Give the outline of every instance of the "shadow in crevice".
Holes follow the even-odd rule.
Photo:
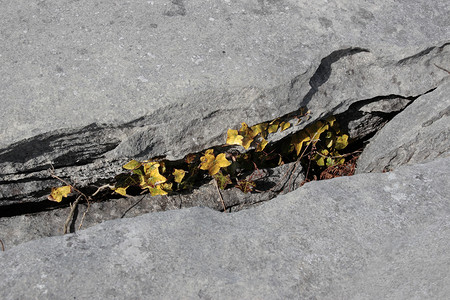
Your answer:
[[[93,123],[80,129],[70,129],[58,130],[42,134],[17,142],[6,148],[0,149],[0,165],[6,163],[13,163],[19,165],[14,173],[15,175],[24,173],[28,173],[45,170],[50,167],[49,161],[52,161],[53,167],[58,168],[68,166],[83,165],[91,162],[105,153],[115,148],[121,141],[117,138],[112,138],[106,133],[107,127]],[[49,162],[37,162],[34,167],[21,167],[21,165],[38,158],[46,154]],[[71,145],[69,150],[66,145]]]
[[[79,207],[77,204],[74,211],[73,217],[70,223],[69,229],[69,233],[75,233],[75,228],[76,222],[78,218],[79,211]]]
[[[397,65],[401,65],[410,61],[413,60],[417,59],[428,54],[437,47],[430,47],[416,54],[402,59],[397,62]]]
[[[436,53],[438,53],[442,52],[444,48],[450,45],[450,42],[448,42],[441,45],[442,46],[437,46],[429,47],[413,55],[406,57],[402,59],[397,62],[397,65],[401,65],[421,58],[421,57],[425,56],[431,52],[436,49]]]

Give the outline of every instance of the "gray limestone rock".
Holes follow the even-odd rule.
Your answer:
[[[186,208],[197,206],[206,207],[223,212],[223,206],[230,212],[235,212],[271,200],[279,194],[283,194],[295,190],[302,184],[304,177],[301,165],[295,166],[295,162],[270,169],[261,169],[249,175],[256,184],[256,192],[245,194],[238,189],[229,187],[219,193],[212,181],[188,193],[160,196],[152,196],[148,193],[141,196],[111,199],[107,201],[99,201],[91,202],[88,207],[86,203],[80,204],[71,220],[68,232],[77,232],[79,228],[84,229],[108,220],[126,217],[135,217],[146,213]],[[35,239],[63,234],[63,228],[70,212],[70,206],[54,207],[50,210],[40,211],[32,213],[24,211],[19,215],[0,218],[0,239],[9,247]],[[3,207],[3,213],[7,213],[8,207]]]
[[[433,91],[416,99],[412,104],[394,118],[374,136],[364,150],[358,162],[357,172],[380,172],[384,170],[390,170],[404,164],[412,164],[434,159],[435,157],[450,156],[450,80],[446,79],[440,86]]]
[[[350,48],[368,49],[374,53],[374,57],[384,57],[392,62],[409,62],[450,40],[447,18],[448,4],[445,0],[433,1],[379,1],[375,3],[343,0],[331,2],[322,0],[310,5],[293,1],[225,1],[207,5],[202,1],[129,1],[125,3],[94,2],[86,0],[65,3],[57,1],[19,1],[4,3],[1,12],[0,24],[2,41],[0,97],[3,107],[0,113],[0,146],[7,146],[13,142],[57,129],[80,128],[93,123],[126,123],[188,98],[194,101],[206,93],[209,104],[216,105],[214,94],[226,101],[229,95],[250,92],[247,102],[254,101],[251,96],[265,94],[269,90],[288,83],[298,75],[314,72],[321,60],[333,53],[331,60],[337,59]],[[275,116],[282,110],[290,107],[271,104],[268,98],[265,102]],[[408,84],[404,79],[398,78],[397,84]]]
[[[242,122],[253,124],[269,120],[304,107],[312,112],[310,122],[331,114],[343,114],[353,106],[368,102],[389,101],[394,110],[406,102],[435,88],[447,74],[435,65],[444,67],[450,59],[447,1],[383,1],[374,3],[343,1],[320,1],[308,6],[293,1],[226,1],[207,6],[201,1],[134,1],[118,4],[77,1],[62,3],[55,1],[37,2],[30,5],[29,1],[8,2],[1,8],[0,23],[2,43],[0,97],[2,101],[0,118],[0,206],[34,202],[43,203],[51,187],[60,184],[45,171],[53,164],[56,174],[81,187],[104,184],[120,171],[120,166],[130,158],[143,159],[158,156],[174,159],[224,143],[227,129],[237,127]],[[367,126],[354,131],[356,135],[366,135],[385,123],[385,119],[369,119],[363,121]],[[285,135],[300,129],[304,125],[289,129]]]
[[[4,2],[0,11],[0,102],[0,213],[12,210],[29,213],[0,219],[0,238],[8,250],[0,253],[0,299],[45,298],[233,298],[248,299],[259,298],[385,298],[400,299],[445,298],[450,294],[448,273],[450,240],[449,223],[449,92],[450,30],[448,1],[316,1],[310,5],[294,1],[218,1],[207,4],[198,0],[104,2],[92,1],[17,1]],[[298,189],[304,179],[301,169],[285,178],[287,165],[264,171],[259,184],[276,190],[244,195],[234,188],[221,192],[229,214],[215,211],[223,209],[214,185],[206,184],[188,194],[158,197],[121,198],[92,203],[81,230],[74,234],[34,240],[46,236],[59,235],[69,208],[55,206],[45,199],[53,186],[61,184],[47,171],[51,166],[56,174],[85,190],[110,182],[128,159],[146,159],[157,156],[172,160],[225,143],[227,128],[237,128],[242,121],[251,125],[309,109],[311,119],[269,138],[272,144],[322,118],[336,114],[342,129],[357,141],[376,133],[359,160],[358,173],[396,169],[389,174],[376,173],[309,183]],[[85,208],[82,204],[72,225],[72,232],[79,225]],[[401,166],[431,160],[428,164]],[[294,191],[267,202],[278,194]]]
[[[75,234],[32,241],[0,252],[0,299],[56,299],[60,298],[95,299],[115,298],[128,299],[157,298],[161,299],[190,298],[253,299],[257,298],[274,299],[446,299],[450,293],[450,279],[447,274],[450,258],[449,204],[450,158],[442,158],[426,164],[401,167],[390,173],[372,173],[308,183],[302,188],[277,198],[258,207],[230,214],[199,208],[153,213],[134,218],[109,221]]]

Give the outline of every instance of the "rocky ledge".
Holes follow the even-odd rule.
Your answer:
[[[0,231],[1,299],[46,298],[245,298],[341,298],[442,299],[450,295],[448,274],[450,237],[449,227],[450,101],[450,43],[447,1],[376,1],[319,1],[307,7],[297,2],[283,1],[227,1],[205,5],[203,1],[130,1],[120,4],[73,1],[64,4],[53,1],[18,1],[5,5],[0,13],[2,49],[0,97],[4,100],[0,118]],[[269,139],[269,145],[279,142],[317,121],[334,115],[350,139],[364,148],[357,162],[356,176],[304,183],[306,170],[298,168],[286,179],[288,165],[263,170],[262,186],[282,186],[275,192],[243,194],[232,188],[222,191],[223,207],[214,186],[207,182],[183,195],[122,197],[110,193],[91,203],[87,215],[85,203],[79,206],[72,219],[70,234],[62,235],[61,229],[74,197],[59,205],[46,200],[51,188],[60,184],[47,170],[89,192],[112,180],[127,160],[159,157],[174,160],[224,144],[227,128],[237,128],[241,121],[251,125],[309,110],[309,119]],[[76,230],[83,219],[83,230]]]

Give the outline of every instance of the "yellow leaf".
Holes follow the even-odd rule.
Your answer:
[[[292,144],[294,145],[297,155],[297,157],[300,153],[303,145],[303,143],[310,141],[310,137],[303,131],[301,131],[299,132],[293,136],[292,140]]]
[[[280,122],[280,120],[278,119],[276,119],[274,120],[269,123],[268,132],[268,133],[272,133],[277,132]]]
[[[319,152],[324,156],[328,156],[330,153],[327,149],[323,149]]]
[[[59,202],[61,202],[63,197],[67,197],[71,192],[72,191],[72,187],[70,185],[68,186],[64,186],[56,188],[52,188],[51,193],[48,197],[48,200]]]
[[[334,125],[334,121],[335,123],[336,119],[334,116],[331,116],[329,117],[325,120],[329,123],[330,127],[333,127]]]
[[[126,192],[127,187],[123,188],[124,187],[120,187],[115,189],[114,188],[114,192],[115,192],[123,196],[126,196],[127,195]]]
[[[200,159],[201,163],[200,165],[200,169],[205,170],[209,170],[213,164],[215,159],[212,149],[208,149],[205,153]]]
[[[164,174],[166,172],[166,168],[165,163],[164,161],[161,161],[159,166],[159,170],[162,171],[160,172]]]
[[[257,124],[251,127],[251,129],[253,132],[253,137],[258,136],[256,135],[261,134],[261,137],[265,138],[267,137],[267,133],[268,123],[267,122],[263,123]]]
[[[179,169],[175,169],[173,173],[173,174],[175,178],[175,182],[180,183],[181,183],[181,182],[184,177],[186,172],[184,171],[186,170]]]
[[[239,134],[244,135],[251,135],[252,133],[252,129],[248,127],[248,125],[244,122],[242,122],[241,125],[241,127],[239,131]]]
[[[260,152],[264,150],[264,149],[268,143],[269,142],[265,139],[261,139],[263,140],[257,145],[256,152]]]
[[[163,190],[168,191],[172,191],[172,185],[174,184],[170,183],[164,183],[160,185]]]
[[[227,160],[224,153],[221,153],[216,157],[214,165],[210,170],[210,175],[213,175],[217,173],[220,169],[220,168],[229,166],[230,164],[231,166],[231,162]]]
[[[331,138],[326,138],[325,143],[326,143],[326,147],[329,148],[331,148],[333,145],[334,140]]]
[[[144,174],[143,176],[139,176],[140,178],[140,184],[143,189],[149,187],[153,188],[157,185],[166,182],[167,180],[164,176],[159,173],[159,169],[160,165],[158,162],[146,162],[143,164],[144,170]]]
[[[248,149],[253,141],[253,139],[249,137],[244,137],[244,139],[242,145],[245,149]]]
[[[208,171],[211,176],[216,174],[222,167],[226,167],[232,164],[231,163],[231,162],[227,160],[224,153],[219,154],[217,157],[214,157],[213,151],[214,150],[210,149],[206,151],[204,156],[200,158],[201,163],[200,165],[200,169],[204,170],[208,170]]]
[[[291,126],[291,123],[287,122],[282,122],[280,125],[281,131],[283,131],[287,129]]]
[[[149,186],[145,187],[148,188],[151,195],[151,196],[162,195],[167,195],[168,193],[168,192],[172,191],[172,183],[168,184],[169,183],[162,183],[164,184],[159,184],[153,187]]]
[[[239,134],[243,136],[242,146],[246,149],[248,149],[253,141],[254,136],[255,136],[251,128],[249,128],[247,124],[244,122],[243,122],[240,131],[239,129]]]
[[[138,168],[143,164],[140,162],[135,160],[131,160],[131,161],[124,165],[123,167],[124,169],[133,170]]]
[[[159,165],[160,166],[158,162],[145,162],[144,164],[143,162],[144,172],[148,177],[154,169],[158,169]]]
[[[228,129],[227,133],[227,137],[226,144],[231,145],[242,145],[243,137],[244,136],[239,135],[237,130]]]
[[[311,140],[315,142],[317,142],[321,134],[329,128],[329,125],[324,123],[320,121],[317,122],[306,128],[306,132],[308,133]]]
[[[169,193],[165,191],[160,187],[162,186],[158,185],[155,187],[148,187],[149,191],[151,195],[151,196],[162,195],[166,195]]]
[[[150,173],[149,180],[146,181],[150,184],[150,185],[155,186],[162,183],[166,182],[167,180],[164,176],[160,174],[158,168],[154,168]]]

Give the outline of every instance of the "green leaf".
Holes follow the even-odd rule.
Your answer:
[[[253,181],[245,180],[240,180],[236,186],[236,187],[242,191],[242,192],[247,193],[251,192],[256,186],[256,185]]]
[[[348,146],[348,137],[350,137],[346,134],[341,135],[343,136],[338,136],[336,140],[335,150],[341,150]]]
[[[317,165],[321,167],[325,166],[326,162],[325,158],[328,154],[329,156],[329,151],[325,149],[324,149],[320,151],[316,154],[313,159],[316,163]]]
[[[214,175],[213,176],[217,183],[219,188],[223,190],[225,189],[227,185],[232,183],[230,176],[231,175],[226,175],[226,176],[220,171]]]
[[[333,158],[329,157],[327,157],[326,162],[326,166],[329,167],[335,165],[335,162]]]
[[[325,166],[325,162],[323,157],[322,156],[318,156],[317,159],[315,159],[316,164],[321,167]]]

